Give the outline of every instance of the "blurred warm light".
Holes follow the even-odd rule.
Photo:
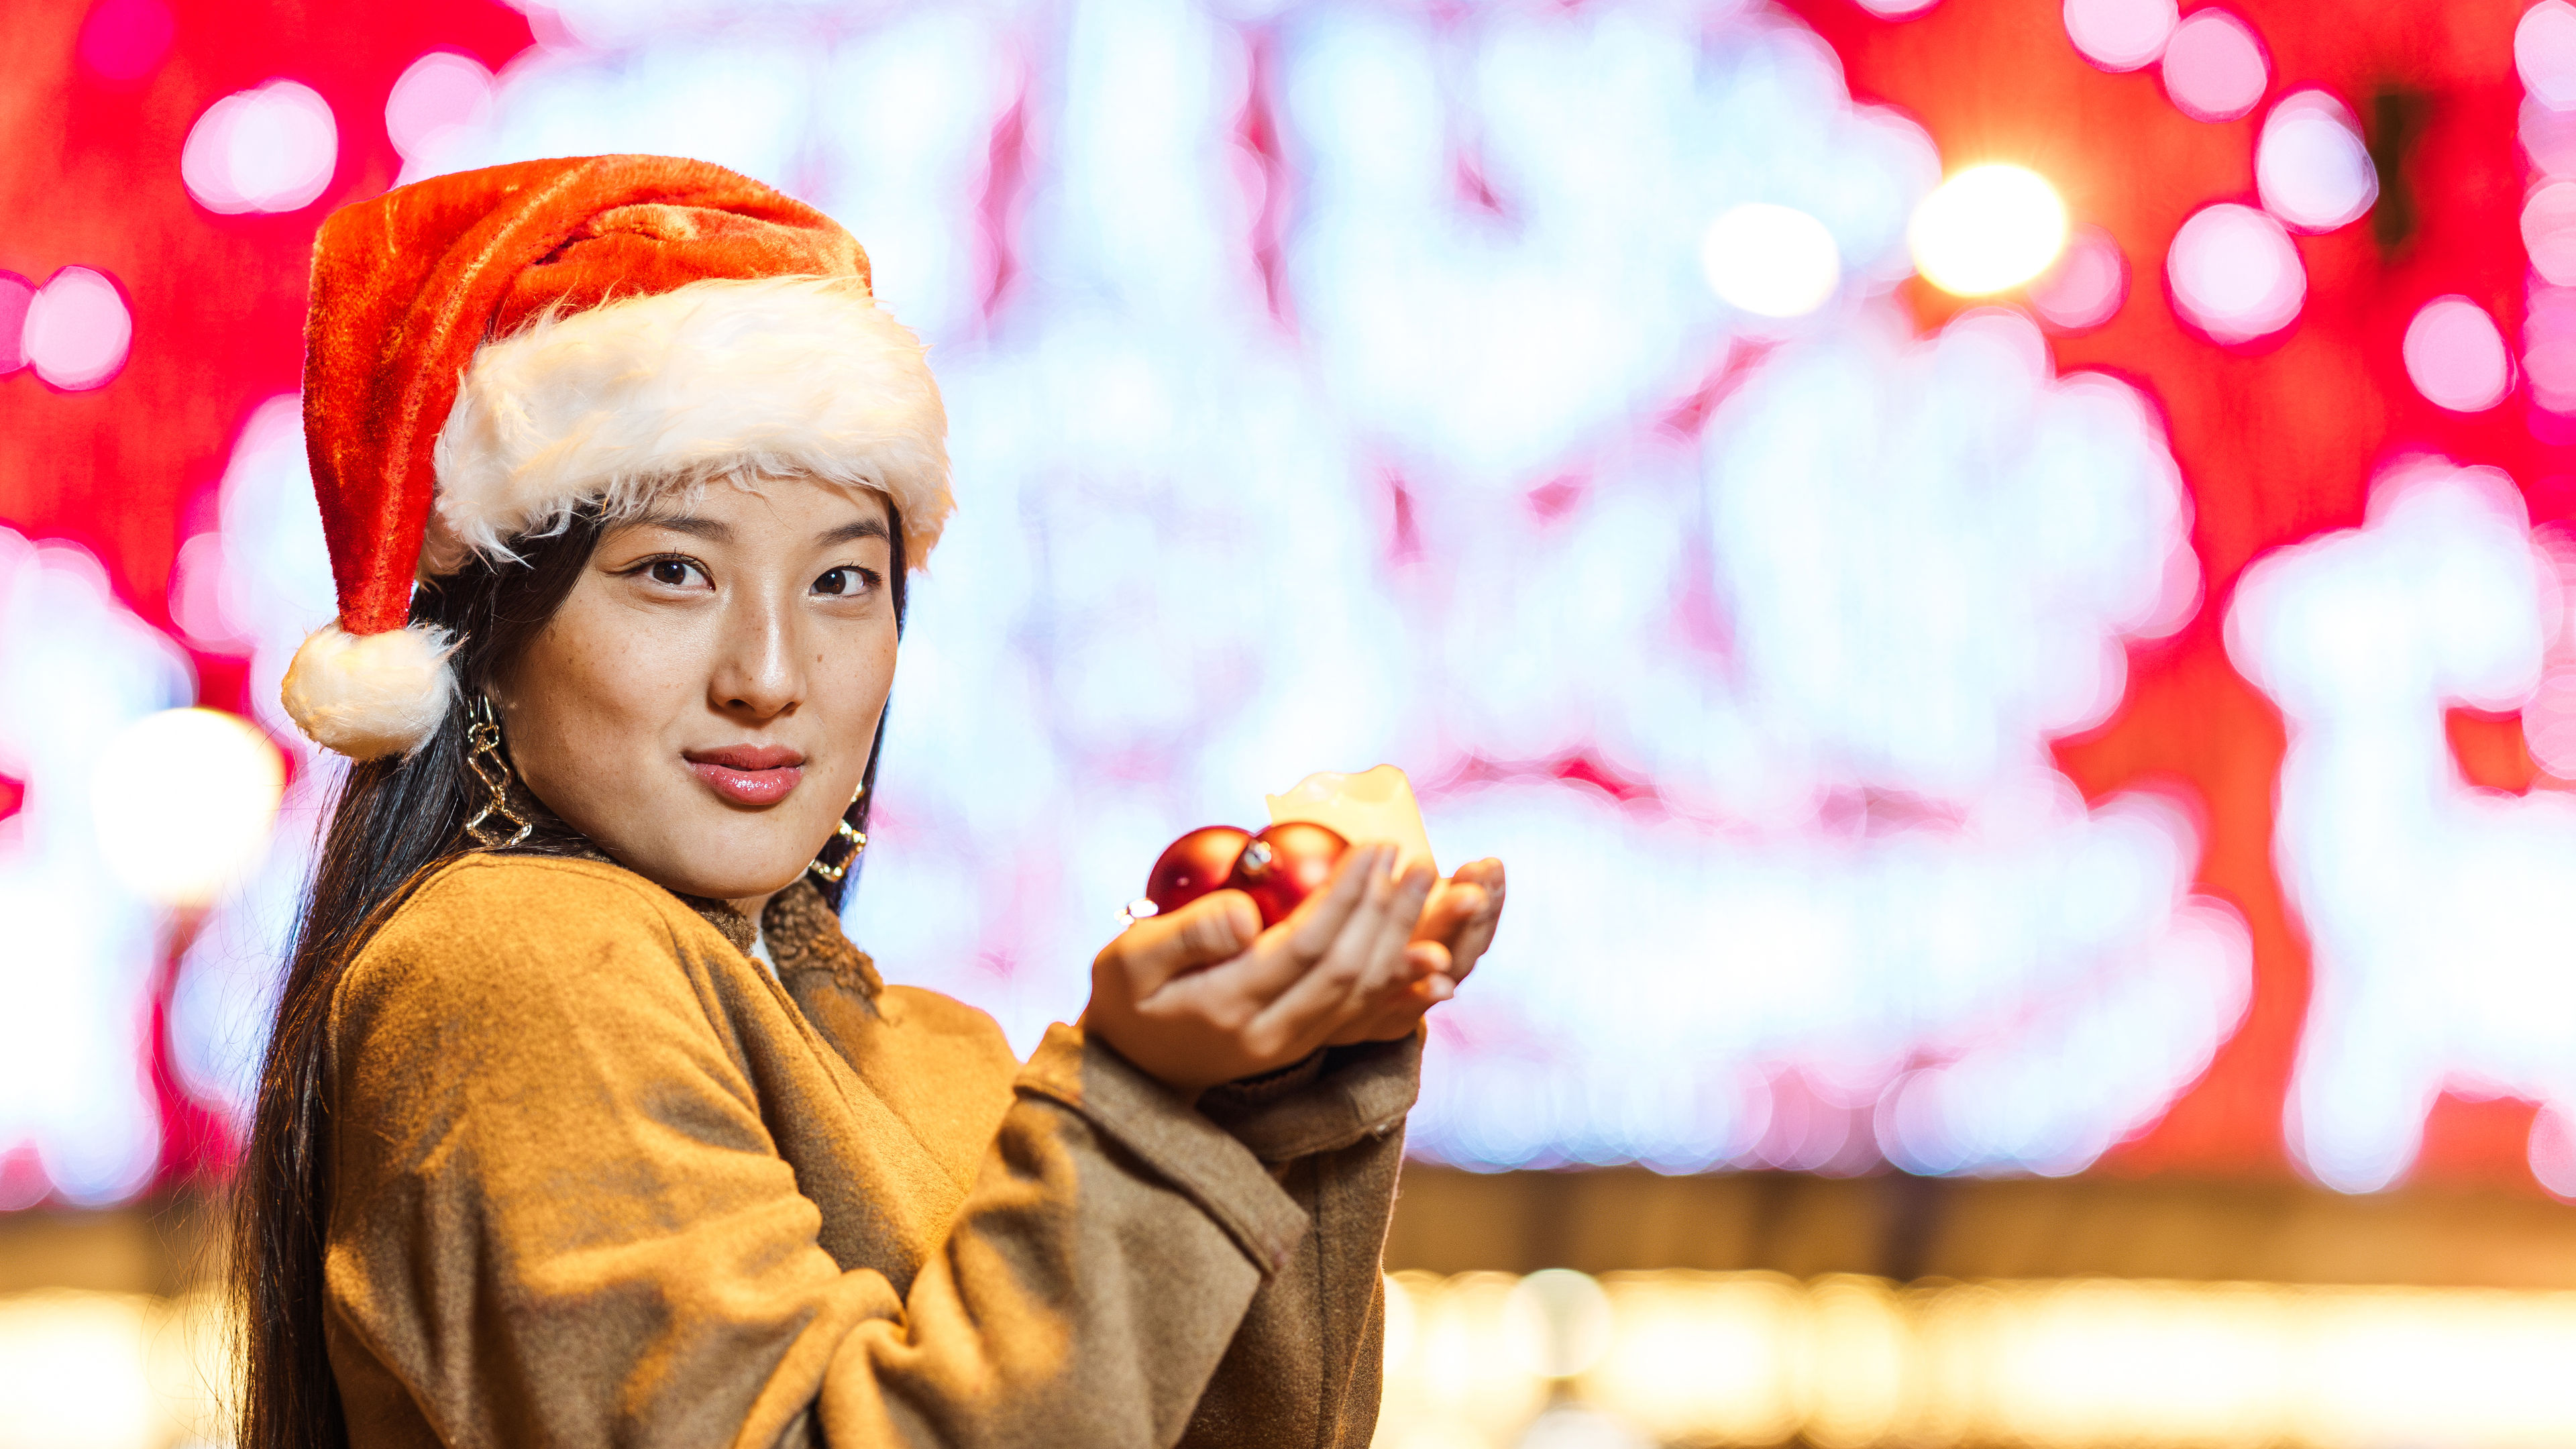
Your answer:
[[[2076,229],[2058,260],[2029,286],[2029,301],[2041,318],[2062,331],[2082,331],[2105,324],[2116,314],[2127,298],[2129,267],[2115,240],[2103,228],[2087,225]]]
[[[1555,1388],[1553,1415],[1583,1414],[1590,1442],[1764,1445],[1793,1441],[1840,1449],[1879,1444],[2081,1446],[2115,1444],[2353,1446],[2433,1442],[2460,1449],[2563,1443],[2576,1432],[2576,1398],[2562,1391],[2563,1365],[2576,1350],[2576,1293],[2080,1280],[1900,1288],[1877,1279],[1837,1277],[1803,1283],[1769,1274],[1672,1272],[1610,1274],[1599,1280],[1611,1347],[1590,1371],[1560,1378],[1426,1357],[1418,1340],[1430,1320],[1471,1339],[1512,1300],[1508,1280],[1404,1273],[1389,1279],[1391,1312],[1382,1445],[1493,1446],[1555,1442],[1534,1409]]]
[[[2295,92],[2274,106],[2262,126],[2256,154],[2257,185],[2265,209],[2291,228],[2311,232],[2330,231],[2360,218],[2378,198],[2377,174],[2351,111],[2338,100],[2318,89]]]
[[[150,899],[174,906],[204,905],[259,860],[281,797],[284,771],[278,751],[256,727],[235,716],[211,709],[183,708],[148,715],[122,730],[101,754],[93,776],[93,809],[100,846],[114,872],[131,888]]]
[[[2246,342],[2275,333],[2295,319],[2307,293],[2304,266],[2282,225],[2268,214],[2239,204],[2224,203],[2204,208],[2185,221],[2170,246],[2166,267],[2175,302],[2185,318],[2222,343]]]
[[[1833,236],[1816,217],[1790,207],[1753,202],[1732,208],[1711,225],[1702,244],[1702,263],[1714,291],[1730,305],[1763,317],[1785,318],[1809,314],[1831,297],[1840,283],[1841,262]]]
[[[2161,55],[2177,22],[2176,0],[2065,0],[2062,17],[2069,38],[2079,53],[2095,65],[2112,72],[2133,71],[2155,61]]]
[[[87,267],[63,267],[27,300],[17,348],[45,382],[68,391],[90,390],[111,381],[125,365],[133,337],[132,319],[122,292],[110,278]]]
[[[2576,109],[2576,6],[2565,0],[2542,0],[2524,13],[2515,30],[2514,49],[2517,70],[2529,95],[2552,110]]]
[[[2507,395],[2513,376],[2504,338],[2485,309],[2466,297],[2455,294],[2435,299],[2419,309],[2405,333],[2401,352],[2410,379],[2427,400],[2455,412],[2478,412],[2494,406]]]
[[[2193,119],[2212,122],[2232,120],[2249,113],[2260,101],[2269,83],[2268,61],[2259,40],[2245,22],[2226,10],[2214,8],[2197,9],[2177,23],[2163,51],[2161,72],[2166,92],[2177,108]]]
[[[2067,240],[2068,221],[2064,205],[2046,179],[2025,168],[2004,163],[1971,167],[1950,177],[1917,207],[1909,225],[1908,239],[1918,270],[1937,287],[1961,296],[1983,296],[2015,287],[2041,274],[2058,255]]]
[[[0,1296],[0,1449],[169,1449],[173,1446],[229,1444],[231,1425],[222,1400],[232,1372],[216,1297],[202,1292],[168,1300],[129,1294],[51,1290]]]
[[[218,99],[201,115],[189,133],[181,154],[181,173],[190,194],[207,210],[220,214],[293,212],[313,203],[328,184],[337,162],[337,125],[329,106],[317,92],[298,82],[281,78]]]

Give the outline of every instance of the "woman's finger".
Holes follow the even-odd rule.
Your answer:
[[[1267,1005],[1316,967],[1352,916],[1366,904],[1372,880],[1383,876],[1394,851],[1392,846],[1367,845],[1347,851],[1324,888],[1304,902],[1283,922],[1262,932],[1241,961],[1229,966],[1206,985],[1249,1001],[1254,1010]]]
[[[1444,939],[1454,961],[1450,974],[1454,980],[1462,980],[1471,972],[1496,935],[1505,897],[1505,875],[1503,863],[1490,857],[1462,868],[1452,880],[1473,888],[1483,898],[1472,913],[1465,915]]]
[[[1394,979],[1401,968],[1406,946],[1433,884],[1430,870],[1418,865],[1390,881],[1382,872],[1371,884],[1366,902],[1354,910],[1322,959],[1263,1009],[1250,1030],[1257,1040],[1320,1043],[1340,1027],[1370,1010],[1374,989]]]
[[[1179,975],[1241,955],[1260,933],[1259,913],[1248,896],[1239,891],[1221,890],[1195,900],[1167,915],[1156,915],[1137,922],[1111,942],[1136,996],[1145,997]]]

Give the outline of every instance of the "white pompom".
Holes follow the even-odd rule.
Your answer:
[[[280,694],[287,712],[314,742],[357,761],[417,750],[433,737],[448,708],[455,684],[446,660],[455,647],[443,630],[418,626],[367,635],[349,635],[335,622],[309,636],[290,663]]]

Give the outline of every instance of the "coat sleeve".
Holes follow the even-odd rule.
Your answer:
[[[758,1098],[667,921],[556,899],[545,943],[389,927],[339,989],[333,1015],[331,1212],[326,1262],[326,1326],[355,1444],[760,1446],[811,1439],[837,1446],[1167,1446],[1177,1443],[1266,1282],[1298,1260],[1311,1213],[1248,1145],[1097,1044],[1057,1027],[1036,1053],[946,1241],[901,1294],[876,1270],[843,1271],[816,1243],[820,1217],[773,1146]]]
[[[1262,1282],[1194,1414],[1183,1444],[1191,1446],[1289,1445],[1365,1449],[1372,1437],[1381,1400],[1384,1315],[1382,1257],[1402,1159],[1404,1117],[1416,1098],[1422,1038],[1419,1030],[1405,1040],[1328,1050],[1313,1081],[1279,1094],[1238,1094],[1221,1087],[1201,1101],[1202,1110],[1253,1150],[1311,1221],[1285,1265]]]

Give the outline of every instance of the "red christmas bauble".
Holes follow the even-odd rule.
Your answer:
[[[1265,926],[1277,924],[1331,877],[1334,865],[1348,846],[1343,836],[1328,828],[1311,822],[1293,821],[1272,825],[1249,840],[1224,884],[1249,894],[1257,906]]]
[[[1154,864],[1144,893],[1161,914],[1170,912],[1225,885],[1238,860],[1254,837],[1249,832],[1233,826],[1215,825],[1195,829],[1171,843]]]

